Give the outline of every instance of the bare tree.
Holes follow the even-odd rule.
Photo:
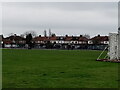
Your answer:
[[[8,34],[8,36],[15,36],[17,34],[13,33],[9,33],[11,34]]]
[[[31,37],[35,37],[37,35],[35,31],[26,31],[25,33],[21,34],[24,38],[25,37],[30,34],[33,36]]]
[[[83,37],[85,37],[89,39],[90,39],[90,35],[88,34],[84,34]]]
[[[25,35],[23,34],[21,34],[20,37],[25,38]]]
[[[52,33],[51,36],[54,37],[57,35],[54,33]]]
[[[28,45],[28,49],[31,49],[33,44],[35,43],[32,42],[32,38],[36,36],[37,35],[35,31],[27,31],[22,34],[20,36],[26,39],[26,45]]]

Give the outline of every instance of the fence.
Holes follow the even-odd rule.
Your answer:
[[[39,49],[81,49],[94,50],[104,50],[105,47],[109,45],[105,44],[54,44],[50,43],[52,44],[32,44],[32,48]],[[25,44],[6,44],[1,46],[3,47],[1,48],[27,48],[27,45]]]

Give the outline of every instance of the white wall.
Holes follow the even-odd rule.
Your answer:
[[[5,44],[5,48],[10,48],[11,46],[11,44]]]

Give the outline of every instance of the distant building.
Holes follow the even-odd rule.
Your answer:
[[[18,36],[16,34],[5,38],[3,38],[4,47],[19,47],[19,45],[25,44],[25,38]]]
[[[38,36],[38,37],[33,38],[33,41],[37,44],[42,44],[46,43],[47,40],[48,42],[49,38],[47,37]]]
[[[32,41],[32,42],[34,46],[35,47],[39,48],[46,47],[46,46],[49,42],[51,46],[54,46],[51,48],[55,48],[56,46],[60,48],[67,48],[68,46],[73,48],[76,49],[101,49],[101,50],[105,48],[109,43],[109,39],[108,36],[101,36],[99,35],[89,39],[86,37],[82,35],[78,36],[68,36],[70,35],[62,36],[55,36],[57,35],[46,36],[46,34],[43,36],[39,35],[39,36],[33,38]],[[5,38],[3,38],[1,42],[3,42],[5,48],[6,47],[16,47],[20,48],[21,47],[25,47],[26,42],[25,38],[24,38],[20,36],[17,36],[16,34]]]
[[[89,38],[88,44],[109,44],[109,37],[107,36],[101,36],[99,35],[94,37],[90,39]]]

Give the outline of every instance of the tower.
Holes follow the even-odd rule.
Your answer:
[[[52,33],[51,34],[51,29],[49,29],[49,37],[51,37]]]

